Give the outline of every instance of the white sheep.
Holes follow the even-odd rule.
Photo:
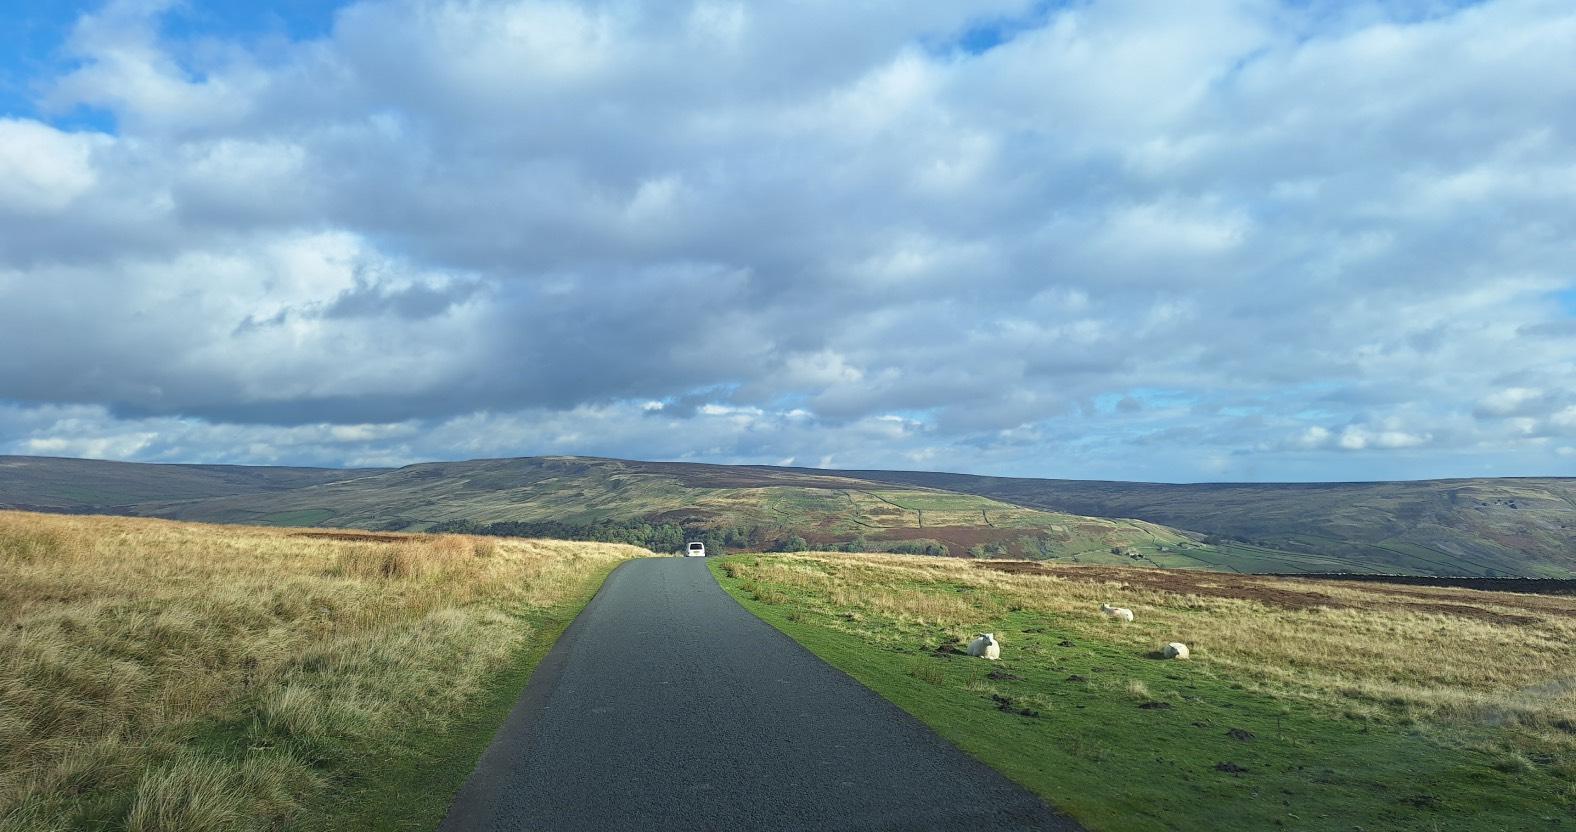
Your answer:
[[[967,652],[969,656],[981,657],[991,660],[998,660],[1000,656],[1000,646],[992,633],[982,633],[968,644]]]
[[[1190,650],[1185,644],[1177,642],[1167,643],[1162,652],[1165,658],[1170,659],[1190,659]]]
[[[1109,617],[1116,618],[1126,623],[1130,623],[1135,619],[1131,609],[1115,607],[1107,603],[1103,603],[1100,608],[1102,612]]]

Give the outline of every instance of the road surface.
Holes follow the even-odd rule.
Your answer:
[[[443,830],[763,830],[1076,830],[1080,827],[1004,777],[952,747],[904,712],[874,694],[744,610],[716,584],[702,559],[643,559],[620,566],[535,671],[526,690],[450,808]]]

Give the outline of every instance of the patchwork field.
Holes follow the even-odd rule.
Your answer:
[[[11,832],[76,829],[195,830],[427,828],[433,827],[537,660],[618,562],[650,553],[620,545],[203,525],[152,520],[0,512],[0,806],[0,830]]]
[[[1310,830],[1576,830],[1576,617],[1576,598],[1162,570],[839,554],[738,556],[711,564],[722,582],[747,608],[933,727],[936,731],[1099,830],[1305,829]],[[966,638],[993,631],[1002,643],[1002,661],[992,663],[960,654]],[[1190,661],[1163,661],[1156,651],[1169,641],[1183,641],[1194,651]],[[1098,613],[1102,601],[1132,608],[1137,621],[1123,626]]]

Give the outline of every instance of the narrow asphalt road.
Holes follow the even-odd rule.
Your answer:
[[[517,704],[450,808],[442,830],[939,830],[1079,830],[1077,825],[1010,781],[946,743],[915,720],[748,613],[720,588],[700,559],[648,559],[621,565],[543,661]]]

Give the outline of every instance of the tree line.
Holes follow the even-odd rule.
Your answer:
[[[950,555],[948,547],[937,541],[905,541],[873,545],[860,535],[844,543],[813,546],[802,536],[777,529],[756,526],[712,527],[689,524],[655,523],[647,521],[604,519],[590,522],[544,521],[502,521],[482,523],[472,520],[444,521],[429,527],[428,532],[494,536],[540,538],[629,544],[658,552],[674,552],[685,548],[688,542],[698,541],[704,544],[709,554],[720,555],[732,550],[794,552],[816,549],[850,552],[882,551],[907,554]]]
[[[658,552],[678,551],[694,540],[704,543],[709,554],[721,554],[731,549],[760,549],[769,541],[760,527],[725,527],[717,528],[669,523],[654,523],[638,520],[601,520],[585,523],[558,521],[504,521],[481,523],[471,520],[455,520],[438,523],[429,528],[429,532],[516,537],[525,537],[630,544]]]

